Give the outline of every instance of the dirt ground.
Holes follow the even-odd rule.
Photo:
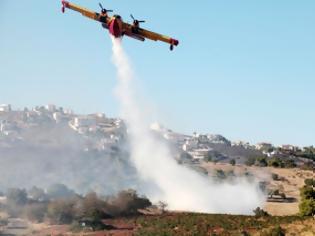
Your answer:
[[[236,175],[241,175],[248,172],[256,176],[259,181],[267,181],[267,187],[271,189],[278,189],[285,194],[287,198],[296,199],[292,202],[266,202],[264,208],[269,214],[277,216],[288,215],[292,215],[297,214],[299,210],[298,206],[300,198],[299,194],[299,190],[304,184],[304,180],[308,178],[315,178],[315,173],[311,171],[306,171],[295,168],[290,169],[267,167],[262,167],[238,165],[233,166],[229,164],[221,163],[210,163],[202,163],[202,167],[206,169],[209,173],[210,176],[214,169],[215,170],[220,169],[224,171],[228,171],[233,170]],[[273,173],[278,175],[281,180],[277,181],[273,180],[271,176]]]

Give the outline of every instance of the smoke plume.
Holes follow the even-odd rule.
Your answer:
[[[131,152],[131,159],[142,180],[148,184],[140,190],[145,194],[153,201],[163,201],[167,203],[170,210],[190,211],[216,213],[251,214],[253,209],[263,204],[264,197],[258,188],[256,184],[239,179],[233,183],[217,183],[207,177],[202,176],[196,172],[191,170],[184,166],[178,164],[172,157],[169,150],[165,144],[155,138],[150,132],[143,111],[146,108],[140,106],[138,101],[139,97],[134,88],[134,78],[133,71],[127,56],[122,47],[121,39],[112,38],[113,62],[117,68],[118,78],[118,85],[116,91],[118,97],[121,104],[122,117],[126,120],[130,138]]]
[[[72,130],[68,124],[56,124],[49,123],[21,131],[20,136],[22,136],[24,141],[8,143],[9,147],[5,146],[6,142],[1,139],[0,146],[0,192],[5,191],[9,188],[30,188],[34,186],[40,187],[45,189],[56,183],[61,183],[76,191],[77,193],[84,194],[91,191],[106,195],[114,194],[123,189],[134,188],[138,185],[137,174],[133,167],[131,167],[128,155],[124,153],[118,154],[109,154],[91,151],[87,152],[83,150],[86,142],[86,139]]]

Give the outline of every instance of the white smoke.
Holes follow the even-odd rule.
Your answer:
[[[223,183],[219,184],[204,176],[179,164],[174,160],[165,144],[155,138],[148,129],[148,123],[145,121],[142,109],[137,101],[138,96],[133,86],[134,75],[127,56],[124,51],[121,43],[121,39],[116,39],[112,36],[113,50],[113,62],[117,68],[118,74],[118,78],[117,95],[121,104],[123,118],[126,120],[130,137],[131,149],[131,159],[137,170],[141,178],[153,187],[143,189],[144,193],[153,201],[161,200],[167,203],[170,210],[190,211],[216,213],[251,214],[254,208],[261,206],[264,201],[264,197],[257,185],[240,179],[233,184],[229,183]]]

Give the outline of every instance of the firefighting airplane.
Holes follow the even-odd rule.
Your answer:
[[[110,34],[117,38],[121,37],[125,35],[144,42],[145,38],[156,41],[159,40],[170,44],[170,50],[174,50],[172,49],[179,44],[178,40],[156,33],[140,28],[140,23],[144,23],[145,21],[135,19],[132,14],[130,15],[133,20],[133,24],[126,23],[122,20],[121,16],[117,15],[109,16],[107,12],[112,12],[112,10],[107,10],[99,3],[101,9],[101,13],[94,12],[64,0],[62,0],[62,12],[64,13],[66,8],[79,12],[83,15],[94,20],[101,22],[103,27],[109,30]]]

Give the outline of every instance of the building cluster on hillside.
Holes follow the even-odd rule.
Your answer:
[[[257,143],[255,146],[256,150],[258,150],[262,151],[262,153],[268,157],[279,156],[285,156],[299,152],[304,152],[309,147],[302,147],[286,144],[287,145],[274,146],[273,144],[269,143],[261,142],[263,143]]]
[[[30,130],[47,126],[54,126],[64,127],[86,140],[86,144],[83,148],[88,151],[91,150],[106,151],[119,149],[127,136],[127,129],[123,120],[116,118],[107,118],[105,114],[99,113],[84,115],[75,114],[72,110],[62,108],[52,104],[44,106],[37,106],[31,109],[25,108],[22,110],[13,110],[10,104],[2,104],[0,107],[0,146],[4,146],[6,140],[23,141],[23,131]],[[261,155],[267,157],[288,157],[307,152],[313,152],[314,148],[302,148],[291,145],[284,145],[276,147],[270,143],[262,142],[255,145],[242,141],[232,142],[221,135],[192,133],[194,135],[188,135],[177,133],[154,122],[150,127],[153,132],[157,133],[165,139],[170,145],[171,143],[177,153],[186,153],[195,160],[200,160],[215,156],[217,160],[221,160],[226,157],[235,158],[247,154]]]
[[[100,113],[85,115],[81,115],[75,114],[72,110],[59,107],[52,104],[44,106],[37,106],[31,109],[25,108],[22,110],[12,110],[10,104],[2,104],[0,107],[0,137],[0,141],[7,140],[23,139],[21,133],[26,130],[31,130],[36,127],[40,127],[46,125],[53,125],[67,127],[75,132],[82,137],[89,141],[84,148],[87,150],[95,150],[104,151],[112,149],[119,146],[120,142],[126,137],[126,128],[124,123],[121,119],[107,118],[104,114]]]
[[[252,150],[256,150],[255,145],[252,145],[248,142],[243,141],[239,140],[237,141],[231,142],[231,146],[240,147],[244,147],[245,149]]]
[[[165,128],[161,125],[154,123],[151,127],[152,130],[159,133],[166,139],[170,141],[177,146],[179,150],[188,154],[195,160],[202,160],[206,158],[213,157],[218,161],[226,159],[226,160],[236,158],[237,160],[240,153],[246,153],[250,156],[255,155],[258,157],[267,157],[271,158],[275,157],[282,158],[291,158],[292,156],[296,156],[300,153],[306,152],[309,147],[299,148],[301,147],[290,145],[282,145],[277,147],[270,143],[263,142],[253,145],[248,142],[240,141],[232,142],[221,135],[209,134],[203,134],[193,133],[193,135],[186,135],[175,133],[170,130]],[[229,150],[228,154],[223,154],[222,150]],[[184,155],[183,157],[188,157]]]
[[[214,152],[213,147],[212,149],[211,144],[215,144],[230,145],[230,141],[220,135],[211,135],[213,134],[204,135],[195,133],[191,136],[177,133],[165,128],[161,125],[157,123],[153,123],[150,128],[154,131],[158,133],[164,138],[172,143],[178,150],[189,154],[193,159],[197,160],[201,160],[210,155]]]

